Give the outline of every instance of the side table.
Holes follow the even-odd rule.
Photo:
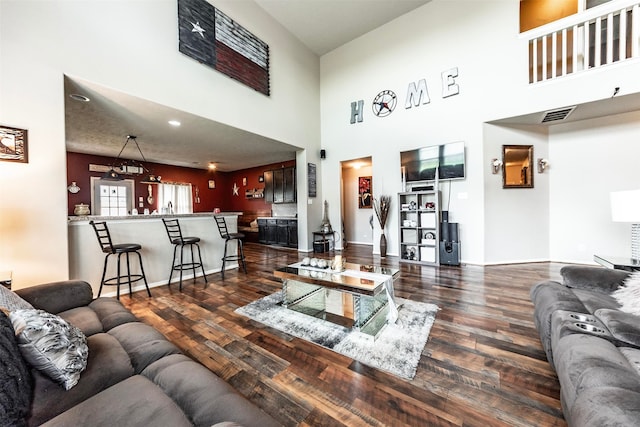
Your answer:
[[[622,257],[614,256],[594,255],[594,261],[599,264],[605,267],[612,269],[616,269],[628,271],[636,271],[640,270],[640,260],[635,260],[631,258]]]
[[[312,231],[313,239],[313,246],[314,252],[325,252],[333,250],[335,247],[335,239],[334,232]]]

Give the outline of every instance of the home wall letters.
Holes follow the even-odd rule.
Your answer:
[[[428,104],[431,102],[429,95],[426,79],[421,79],[416,82],[410,82],[407,87],[405,102],[405,109],[409,109],[415,107]],[[442,99],[457,95],[461,92],[456,80],[459,74],[457,66],[456,67],[446,70],[441,73]],[[364,118],[364,100],[351,102],[350,124],[362,123]],[[383,115],[378,115],[375,117],[387,117],[390,113]]]

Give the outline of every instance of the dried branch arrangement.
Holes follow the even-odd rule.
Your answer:
[[[389,212],[390,208],[391,200],[391,196],[383,195],[379,199],[373,198],[373,206],[380,225],[381,229],[384,230]]]

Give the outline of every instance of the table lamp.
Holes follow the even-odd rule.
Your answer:
[[[611,206],[612,220],[615,222],[624,222],[632,224],[631,231],[631,258],[636,261],[640,261],[640,190],[631,190],[629,191],[619,191],[611,193]]]

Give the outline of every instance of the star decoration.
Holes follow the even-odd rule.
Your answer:
[[[191,22],[192,26],[193,26],[192,33],[195,32],[199,33],[202,37],[203,38],[205,37],[204,34],[205,31],[200,25],[198,20],[195,24]]]
[[[233,190],[233,195],[238,196],[239,194],[239,188],[235,182],[234,181]]]

